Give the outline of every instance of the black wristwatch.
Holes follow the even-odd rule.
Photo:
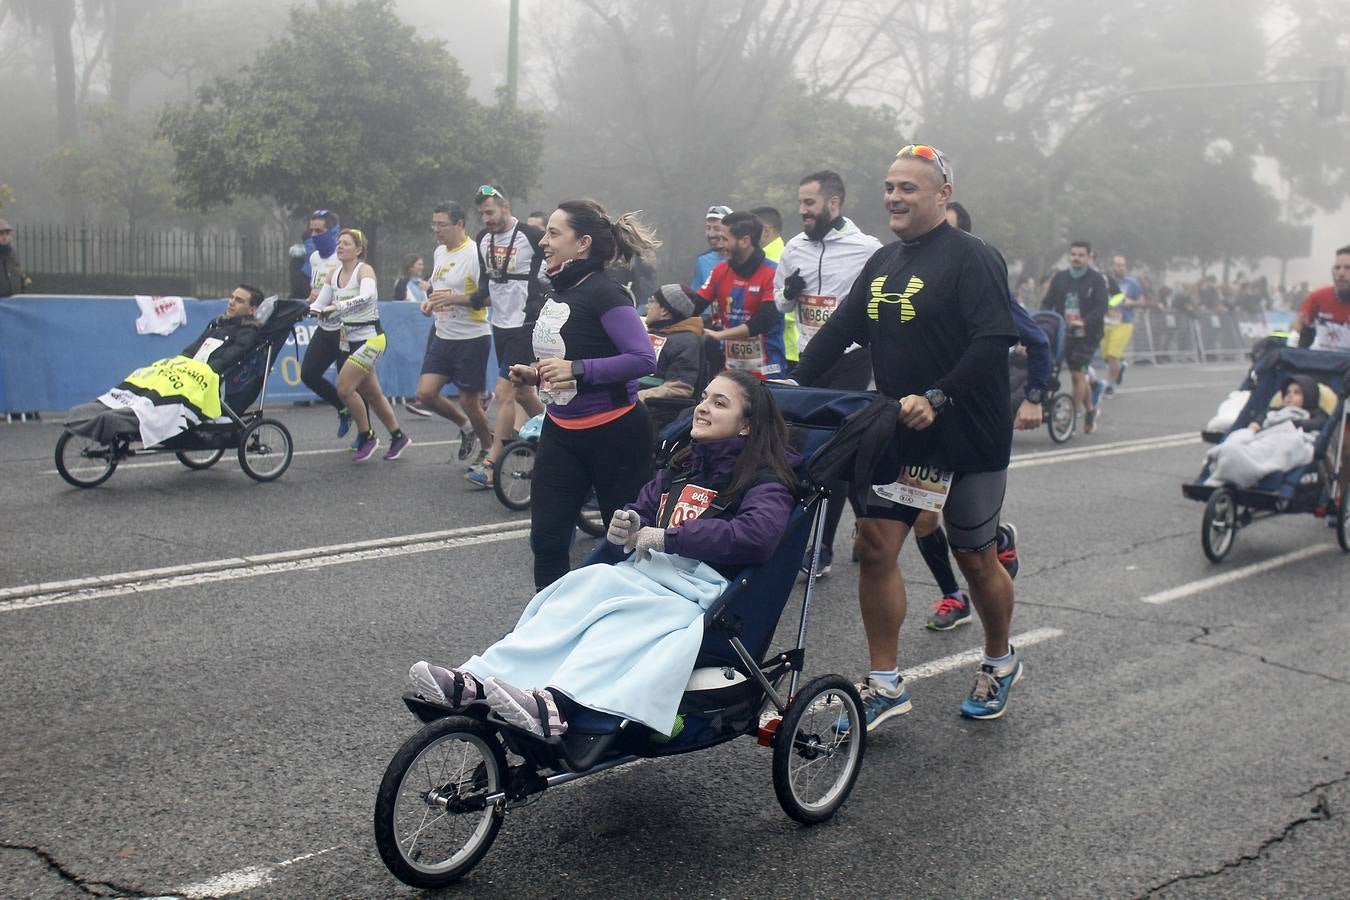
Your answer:
[[[1043,404],[1045,397],[1045,392],[1041,389],[1029,388],[1025,390],[1025,397],[1026,401],[1038,405]]]
[[[934,388],[925,392],[924,397],[935,413],[939,413],[948,402],[948,397],[941,389]]]
[[[576,360],[571,363],[571,372],[573,379],[579,382],[584,377],[585,371],[584,360]]]

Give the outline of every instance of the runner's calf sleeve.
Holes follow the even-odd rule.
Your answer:
[[[944,596],[950,596],[959,592],[959,585],[952,567],[948,544],[943,530],[940,526],[928,535],[917,539],[918,546],[923,558]]]

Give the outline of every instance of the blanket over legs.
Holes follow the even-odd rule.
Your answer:
[[[146,446],[157,444],[201,422],[220,416],[219,376],[207,363],[182,356],[159,360],[133,372],[117,387],[100,396],[98,401],[113,409],[128,408],[135,412],[140,425],[141,441]]]
[[[591,565],[572,571],[537,594],[524,611],[514,630],[480,655],[472,657],[462,667],[481,680],[491,675],[522,689],[552,687],[582,706],[640,722],[663,734],[671,733],[678,706],[703,639],[703,612],[723,593],[728,581],[708,564],[657,551],[638,563],[631,559],[612,565]]]

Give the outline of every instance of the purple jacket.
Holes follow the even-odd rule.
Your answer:
[[[676,504],[665,532],[665,552],[705,562],[716,567],[735,567],[763,563],[771,557],[783,535],[794,503],[792,489],[778,482],[766,482],[755,485],[745,492],[734,514],[728,518],[698,518],[716,496],[715,486],[727,485],[735,462],[745,445],[745,438],[736,437],[720,441],[693,444],[689,480],[677,479],[685,486],[680,496],[663,498],[666,504]],[[659,475],[643,487],[636,501],[625,508],[637,510],[645,527],[657,524],[663,501],[662,481]]]

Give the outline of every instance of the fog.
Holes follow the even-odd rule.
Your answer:
[[[1183,287],[1205,273],[1232,283],[1264,274],[1278,305],[1280,284],[1325,283],[1333,249],[1350,241],[1350,123],[1341,80],[1350,50],[1350,25],[1339,0],[1233,1],[1218,15],[1212,4],[1082,0],[842,0],[836,3],[597,0],[520,3],[518,94],[507,98],[509,0],[307,3],[294,8],[262,0],[3,0],[0,4],[0,215],[19,226],[20,253],[37,254],[35,227],[110,228],[129,233],[228,231],[285,246],[305,211],[324,205],[375,233],[382,285],[403,254],[431,249],[423,224],[433,199],[468,201],[478,183],[503,184],[521,215],[571,196],[593,196],[615,212],[640,209],[665,241],[657,261],[662,280],[683,281],[703,245],[702,212],[711,204],[776,207],[795,233],[797,181],[806,173],[828,167],[841,173],[849,189],[845,214],[887,241],[878,183],[897,146],[914,141],[940,146],[954,163],[956,195],[975,215],[975,230],[1003,250],[1014,272],[1039,277],[1059,264],[1068,239],[1087,238],[1107,253],[1123,252],[1161,282]],[[209,103],[199,91],[220,85]]]

